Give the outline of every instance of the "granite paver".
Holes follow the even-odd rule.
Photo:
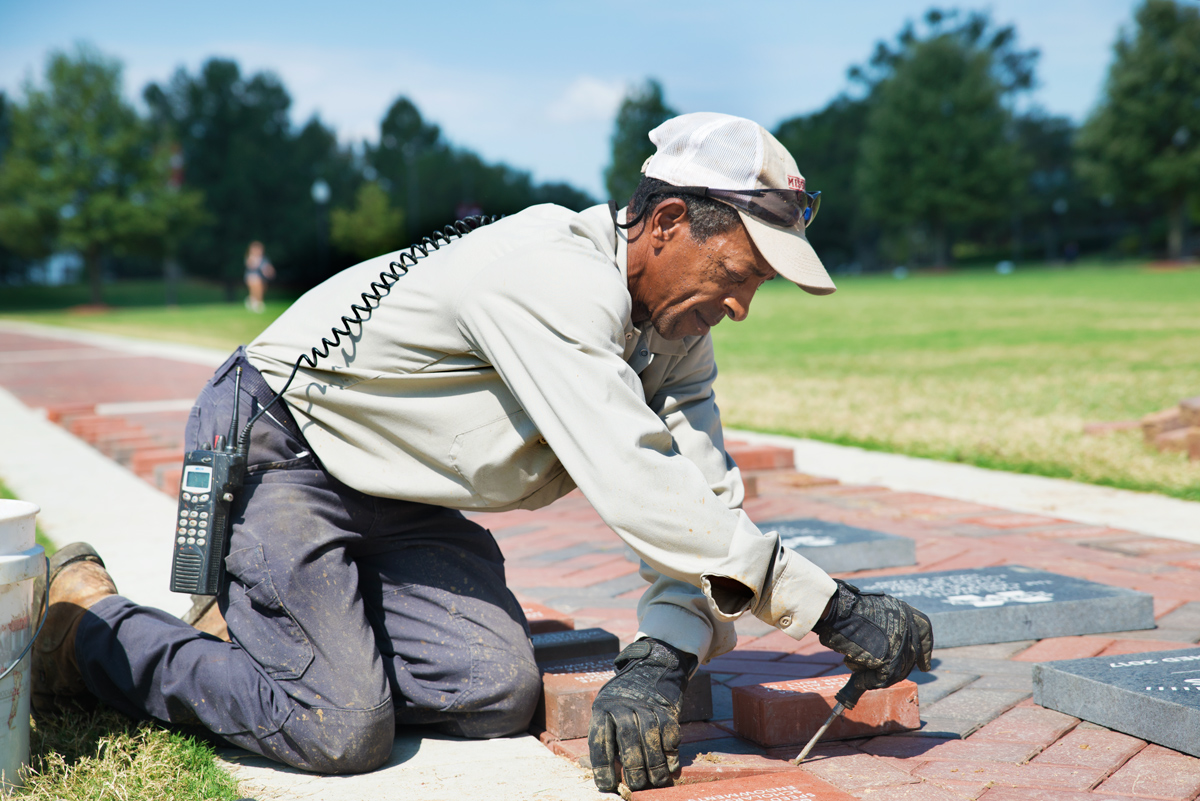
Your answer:
[[[855,797],[908,801],[983,798],[992,801],[1035,801],[1043,799],[1193,798],[1200,793],[1200,760],[1040,708],[1029,700],[1033,656],[1050,657],[1061,644],[1054,640],[937,649],[933,674],[917,676],[923,725],[921,732],[823,744],[801,771],[788,765],[789,749],[762,749],[737,738],[732,731],[732,686],[844,672],[840,659],[810,636],[798,642],[752,618],[738,623],[739,649],[711,664],[713,721],[685,725],[685,760],[694,779],[714,780],[731,775],[817,775]],[[932,480],[923,491],[899,491],[808,476],[785,468],[756,474],[758,493],[745,507],[754,520],[814,519],[911,538],[915,545],[917,566],[845,573],[848,579],[1017,564],[1153,594],[1158,629],[1098,635],[1098,654],[1120,656],[1129,648],[1182,647],[1200,640],[1200,561],[1188,543],[1146,536],[1107,522],[1087,522],[990,502],[938,495]],[[73,416],[94,418],[77,426],[102,461],[108,455],[130,465],[138,452],[178,446],[188,403],[224,356],[97,339],[62,339],[0,327],[0,386],[34,414],[46,414],[65,438]],[[523,737],[482,745],[402,733],[388,769],[373,777],[310,777],[231,751],[228,762],[256,798],[375,798],[405,786],[405,792],[421,798],[596,797],[585,772],[570,762],[586,755],[586,741]],[[603,627],[625,644],[636,635],[636,604],[644,586],[618,539],[577,492],[544,509],[476,517],[494,533],[506,557],[510,584],[524,603],[541,603],[575,619],[576,628]],[[473,783],[467,761],[505,764],[503,786]],[[854,449],[796,446],[805,466],[811,453],[858,455]],[[46,511],[65,533],[83,528],[58,510]],[[1198,506],[1164,505],[1173,521]],[[170,494],[175,490],[161,469],[149,477]],[[6,476],[11,460],[0,459],[0,479]],[[994,497],[1013,497],[1006,483]],[[1026,486],[1028,477],[1015,477],[1010,486]]]

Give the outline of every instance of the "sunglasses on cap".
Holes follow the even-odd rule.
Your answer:
[[[806,229],[815,218],[820,206],[821,192],[808,193],[802,190],[784,189],[728,190],[696,186],[682,187],[672,186],[670,192],[710,198],[734,207],[767,224],[785,228],[794,228],[802,221]]]

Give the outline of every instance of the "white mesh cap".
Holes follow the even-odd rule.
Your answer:
[[[805,189],[805,183],[793,157],[766,129],[751,120],[713,112],[700,112],[671,118],[648,134],[658,150],[641,167],[645,175],[676,186],[703,186],[713,189],[738,190],[769,189]],[[803,222],[791,229],[770,225],[738,209],[740,216],[753,242],[775,271],[812,294],[824,295],[836,291],[835,286],[806,237]]]

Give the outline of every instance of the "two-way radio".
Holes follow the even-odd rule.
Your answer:
[[[230,510],[237,492],[242,488],[246,472],[250,431],[259,418],[286,393],[303,362],[311,369],[346,337],[352,337],[351,325],[361,327],[400,279],[422,258],[478,228],[499,220],[500,216],[479,216],[462,219],[403,251],[361,296],[363,304],[351,303],[351,315],[341,316],[342,327],[331,327],[332,340],[322,337],[321,344],[300,355],[283,387],[249,419],[238,433],[238,410],[240,399],[241,365],[236,367],[233,408],[228,436],[215,435],[212,449],[197,449],[185,453],[175,530],[170,587],[171,591],[199,595],[217,595],[224,581],[224,560],[228,550],[231,530]]]
[[[228,438],[216,434],[212,449],[198,449],[185,453],[175,533],[170,589],[175,592],[209,595],[217,595],[223,576],[223,562],[230,530],[229,511],[236,492],[243,485],[247,454],[237,439],[238,410],[242,367],[237,365],[234,386],[234,401]]]

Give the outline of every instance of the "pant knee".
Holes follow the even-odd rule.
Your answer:
[[[300,761],[295,767],[323,774],[354,774],[372,771],[385,763],[391,754],[395,736],[395,723],[391,701],[373,710],[352,710],[315,708],[297,712],[284,728]]]
[[[477,702],[464,709],[455,723],[458,735],[473,738],[493,738],[511,735],[528,729],[542,693],[541,677],[535,663],[515,653],[511,659],[498,663],[491,663],[488,670],[490,691],[477,697]]]

